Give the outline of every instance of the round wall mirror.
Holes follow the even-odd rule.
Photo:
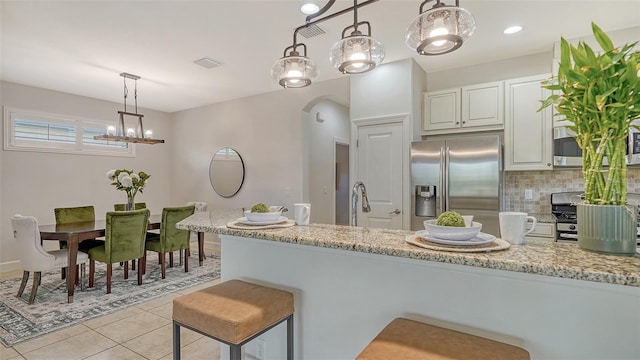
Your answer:
[[[226,198],[234,196],[240,189],[243,185],[245,173],[244,165],[241,155],[235,150],[228,147],[224,147],[217,150],[211,160],[209,172],[211,185],[216,193],[221,196]]]

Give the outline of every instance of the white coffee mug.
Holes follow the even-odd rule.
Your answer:
[[[297,225],[309,225],[310,219],[310,204],[308,203],[298,203],[294,204],[294,218]]]
[[[532,216],[528,216],[528,214],[523,212],[499,212],[499,222],[501,238],[513,244],[520,244],[524,243],[524,237],[535,229],[538,220]],[[531,221],[531,228],[526,231],[526,226],[529,221]]]
[[[474,216],[472,215],[462,215],[463,220],[464,218],[465,227],[471,227],[473,220]]]

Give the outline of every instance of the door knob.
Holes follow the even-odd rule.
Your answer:
[[[389,211],[389,215],[399,215],[401,213],[400,209],[395,209],[394,211],[390,212]]]

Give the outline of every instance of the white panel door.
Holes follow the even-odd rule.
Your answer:
[[[402,137],[403,131],[402,122],[377,125],[358,126],[358,146],[357,150],[358,168],[357,178],[353,182],[360,180],[365,184],[371,209],[370,213],[363,213],[360,194],[357,208],[358,226],[398,229],[402,229],[402,211],[403,207],[402,198],[403,174],[402,165],[403,144]]]

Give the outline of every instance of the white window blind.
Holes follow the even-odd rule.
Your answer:
[[[93,155],[122,156],[135,156],[135,147],[129,143],[117,142],[102,140],[95,140],[93,136],[104,134],[107,124],[99,121],[52,114],[41,113],[25,110],[5,108],[4,115],[4,131],[5,135],[4,150],[54,152]]]

